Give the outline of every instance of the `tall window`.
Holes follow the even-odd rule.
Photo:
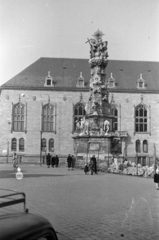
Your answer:
[[[136,107],[135,112],[135,131],[138,132],[147,132],[147,110],[145,106],[144,105],[140,105]]]
[[[141,149],[140,140],[137,140],[136,143],[136,152],[139,153],[141,152]]]
[[[46,139],[44,137],[41,142],[41,150],[44,152],[46,152]]]
[[[54,139],[52,138],[50,139],[49,140],[49,152],[53,152],[54,150]]]
[[[21,138],[19,140],[19,151],[24,152],[24,140],[25,139]]]
[[[54,109],[53,105],[47,104],[48,105],[44,105],[43,108],[43,121],[42,128],[44,132],[53,132],[54,130]]]
[[[11,149],[12,151],[16,151],[17,149],[17,142],[16,138],[13,138],[11,141]]]
[[[115,107],[113,110],[113,114],[115,118],[113,122],[113,130],[116,130],[114,131],[118,130],[118,111]]]
[[[143,151],[144,153],[148,153],[148,144],[147,140],[144,140],[143,143]]]
[[[74,131],[76,128],[76,124],[78,120],[80,122],[83,117],[84,115],[85,117],[86,112],[85,111],[85,107],[83,103],[79,103],[75,105],[74,110]]]
[[[15,104],[13,107],[13,131],[24,131],[24,105],[21,103],[17,103],[19,104]]]

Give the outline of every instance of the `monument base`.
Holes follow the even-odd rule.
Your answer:
[[[108,158],[111,153],[112,137],[112,136],[113,135],[109,134],[105,136],[80,136],[74,137],[74,151],[78,160],[80,160],[82,164],[82,159],[83,161],[83,163],[89,162],[91,157],[94,155],[95,155],[98,160],[103,161],[107,158]]]

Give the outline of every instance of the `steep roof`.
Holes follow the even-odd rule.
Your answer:
[[[48,75],[48,71],[50,71],[50,74],[54,81],[57,81],[56,88],[75,88],[77,81],[81,71],[86,83],[91,79],[90,70],[88,59],[80,59],[58,58],[41,58],[35,62],[11,79],[1,86],[1,88],[15,88],[19,87],[26,88],[44,88],[45,79]],[[146,90],[154,91],[159,89],[159,62],[134,61],[108,60],[108,65],[106,69],[106,79],[110,78],[111,73],[117,84],[116,89],[125,90],[137,90],[136,85],[137,80],[140,78],[140,74],[142,74],[142,78],[145,80],[146,86]]]

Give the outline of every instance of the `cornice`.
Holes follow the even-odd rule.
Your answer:
[[[89,92],[89,88],[87,87],[69,87],[29,87],[15,86],[17,87],[9,86],[2,86],[4,87],[0,87],[0,93],[3,90],[21,90],[40,91],[52,91],[75,92]],[[129,93],[138,94],[136,93],[143,94],[159,94],[159,90],[153,90],[131,89],[119,89],[115,88],[115,89],[112,88],[107,90],[111,93],[113,92],[116,93]]]

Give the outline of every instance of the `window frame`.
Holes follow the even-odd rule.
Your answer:
[[[145,140],[143,140],[143,153],[148,153],[148,142],[145,138]]]
[[[12,130],[10,131],[15,132],[26,132],[25,128],[26,122],[26,112],[25,114],[26,110],[26,106],[20,102],[18,103],[13,105],[12,108]]]
[[[54,139],[52,138],[50,138],[48,142],[49,150],[49,152],[54,152]]]
[[[141,104],[135,107],[135,133],[148,133],[148,111],[147,107],[143,104]]]
[[[47,150],[47,143],[46,138],[42,138],[41,141],[41,150],[42,152],[46,152]]]
[[[135,143],[135,149],[137,154],[140,153],[141,153],[141,142],[138,138]]]
[[[76,122],[81,120],[86,114],[85,105],[83,102],[78,102],[80,103],[75,104],[73,110],[73,132],[76,131]],[[80,113],[81,110],[81,115]],[[83,113],[85,114],[82,114]]]
[[[20,152],[24,152],[25,150],[25,142],[24,138],[20,138],[19,141],[19,150]],[[21,144],[21,141],[23,141],[23,144]]]
[[[42,132],[55,132],[55,106],[53,104],[47,103],[49,104],[45,104],[42,108]]]
[[[17,150],[17,139],[16,138],[12,138],[11,141],[11,151],[16,152]],[[13,148],[13,145],[15,145],[15,148]],[[14,140],[15,142],[16,143],[13,142]]]
[[[113,122],[113,130],[117,131],[118,129],[118,111],[117,107],[113,107],[112,112],[113,110],[113,114],[115,118]],[[114,127],[115,126],[117,127]]]

